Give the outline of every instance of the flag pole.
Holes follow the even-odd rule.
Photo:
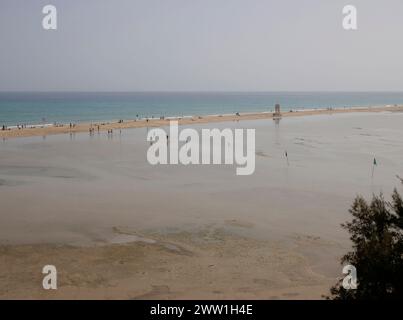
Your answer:
[[[375,166],[377,166],[377,162],[375,156],[373,160],[372,173],[372,177],[373,179],[374,175]]]

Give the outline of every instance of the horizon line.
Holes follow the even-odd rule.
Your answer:
[[[3,93],[258,93],[256,94],[263,93],[403,93],[403,90],[359,90],[355,91],[351,90],[289,90],[275,90],[271,91],[255,90],[247,91],[249,90],[182,90],[184,91],[176,90],[147,90],[129,91],[99,90],[80,91],[82,90],[51,90],[47,91],[37,90],[0,90],[0,94]]]

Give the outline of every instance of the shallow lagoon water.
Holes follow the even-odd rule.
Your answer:
[[[94,135],[82,134],[12,139],[0,142],[0,243],[51,243],[90,244],[114,239],[113,228],[122,226],[134,230],[150,229],[165,232],[196,229],[205,225],[214,225],[261,238],[279,240],[301,235],[310,235],[343,245],[348,244],[348,236],[339,225],[349,218],[348,209],[357,193],[369,198],[372,193],[383,192],[387,198],[393,188],[400,187],[396,175],[403,175],[403,113],[357,113],[283,118],[278,124],[272,120],[246,121],[192,126],[199,129],[207,127],[256,128],[256,170],[252,176],[236,176],[235,166],[223,165],[150,165],[146,159],[148,144],[146,140],[147,128],[115,131],[112,138],[103,133]],[[378,163],[372,179],[372,165],[374,156]],[[284,155],[286,150],[288,154],[289,166]]]

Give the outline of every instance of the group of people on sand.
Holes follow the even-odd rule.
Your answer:
[[[91,125],[89,129],[89,132],[90,136],[94,135],[95,131],[95,128]],[[99,135],[100,132],[100,125],[96,125],[97,131]],[[109,134],[109,129],[108,131],[108,136]]]
[[[26,128],[26,124],[21,124],[23,125],[18,125],[15,127],[19,130]],[[1,130],[3,131],[10,130],[6,125],[2,125],[2,129]]]

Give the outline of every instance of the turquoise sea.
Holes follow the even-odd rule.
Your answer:
[[[0,125],[11,125],[24,124],[84,122],[113,120],[143,118],[148,117],[223,114],[242,112],[272,111],[276,103],[281,103],[282,110],[338,107],[371,106],[403,104],[403,92],[129,92],[114,93],[106,92],[60,92],[44,93],[22,92],[0,92]]]

